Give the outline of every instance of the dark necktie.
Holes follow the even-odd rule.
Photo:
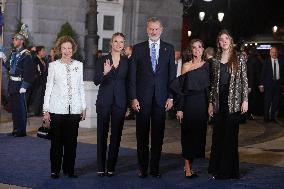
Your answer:
[[[277,72],[276,67],[276,60],[274,60],[274,64],[273,75],[273,79],[276,80],[277,80],[276,70]]]
[[[155,47],[156,43],[152,43],[151,48],[151,57],[152,67],[154,74],[156,71],[156,67],[157,61],[156,52],[156,48]]]

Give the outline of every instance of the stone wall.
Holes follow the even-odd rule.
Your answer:
[[[180,49],[181,43],[182,16],[183,12],[182,5],[179,0],[125,0],[124,7],[123,31],[128,35],[127,39],[130,43],[134,44],[143,41],[147,39],[146,28],[146,21],[148,17],[155,16],[161,19],[164,26],[164,32],[162,35],[162,39],[174,45],[176,49]]]
[[[14,11],[20,2],[21,4],[20,16],[16,15],[22,20],[22,22],[28,25],[31,36],[30,39],[33,45],[43,45],[48,48],[52,47],[54,42],[61,27],[65,22],[69,22],[77,34],[78,35],[79,43],[82,51],[84,46],[85,29],[85,25],[87,6],[87,0],[24,0],[20,1],[19,0],[17,6],[16,3],[12,4],[11,2],[7,3],[11,8],[7,7],[5,21],[7,26],[7,22],[13,21],[10,27],[11,27],[10,31],[6,30],[7,31],[6,36],[9,36],[12,31],[15,27],[15,13]],[[6,19],[11,20],[7,21]]]

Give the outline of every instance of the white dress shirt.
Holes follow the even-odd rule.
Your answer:
[[[181,74],[182,60],[181,58],[177,60],[175,60],[175,64],[177,65],[177,73],[176,77],[180,76]]]
[[[271,58],[272,66],[273,76],[274,74],[274,68],[275,70],[274,66],[274,62],[276,62],[276,80],[279,80],[280,78],[279,68],[279,64],[278,59],[275,59]]]
[[[150,56],[152,52],[151,51],[153,42],[154,44],[155,42],[156,55],[157,65],[158,63],[159,54],[160,44],[160,39],[157,41],[156,42],[152,41],[149,39],[149,44],[150,54]]]
[[[59,60],[54,61],[49,64],[48,74],[44,99],[43,111],[58,114],[81,114],[86,108],[85,93],[84,89],[83,76],[83,63],[75,60],[72,60],[70,64],[64,64]]]

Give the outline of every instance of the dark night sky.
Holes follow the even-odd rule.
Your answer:
[[[228,4],[229,0],[214,0],[211,2],[205,2],[202,0],[195,0],[193,5],[190,10],[189,16],[190,20],[190,26],[194,33],[198,33],[194,37],[198,37],[206,41],[206,43],[211,45],[215,43],[216,36],[218,32],[221,28],[226,28],[230,30],[234,37],[235,42],[239,42],[243,39],[246,39],[253,36],[257,34],[267,34],[272,33],[272,28],[275,24],[279,27],[284,26],[284,0],[230,0],[230,9],[228,9]],[[220,24],[217,19],[217,12],[222,11],[225,13],[224,21]],[[206,13],[207,17],[203,22],[200,22],[198,18],[198,12],[203,11]],[[207,15],[211,15],[211,18],[212,19],[208,19],[210,16]]]

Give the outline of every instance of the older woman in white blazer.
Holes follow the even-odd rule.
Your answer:
[[[83,78],[83,63],[71,58],[75,52],[77,47],[73,39],[69,36],[64,36],[59,38],[56,44],[56,50],[61,54],[61,58],[49,64],[48,74],[43,108],[43,121],[50,121],[51,131],[51,146],[50,150],[51,172],[51,178],[55,179],[59,178],[59,174],[62,166],[63,173],[71,178],[77,178],[77,176],[74,172],[74,169],[76,154],[77,141],[79,122],[85,119],[86,111],[86,106],[84,89]]]

